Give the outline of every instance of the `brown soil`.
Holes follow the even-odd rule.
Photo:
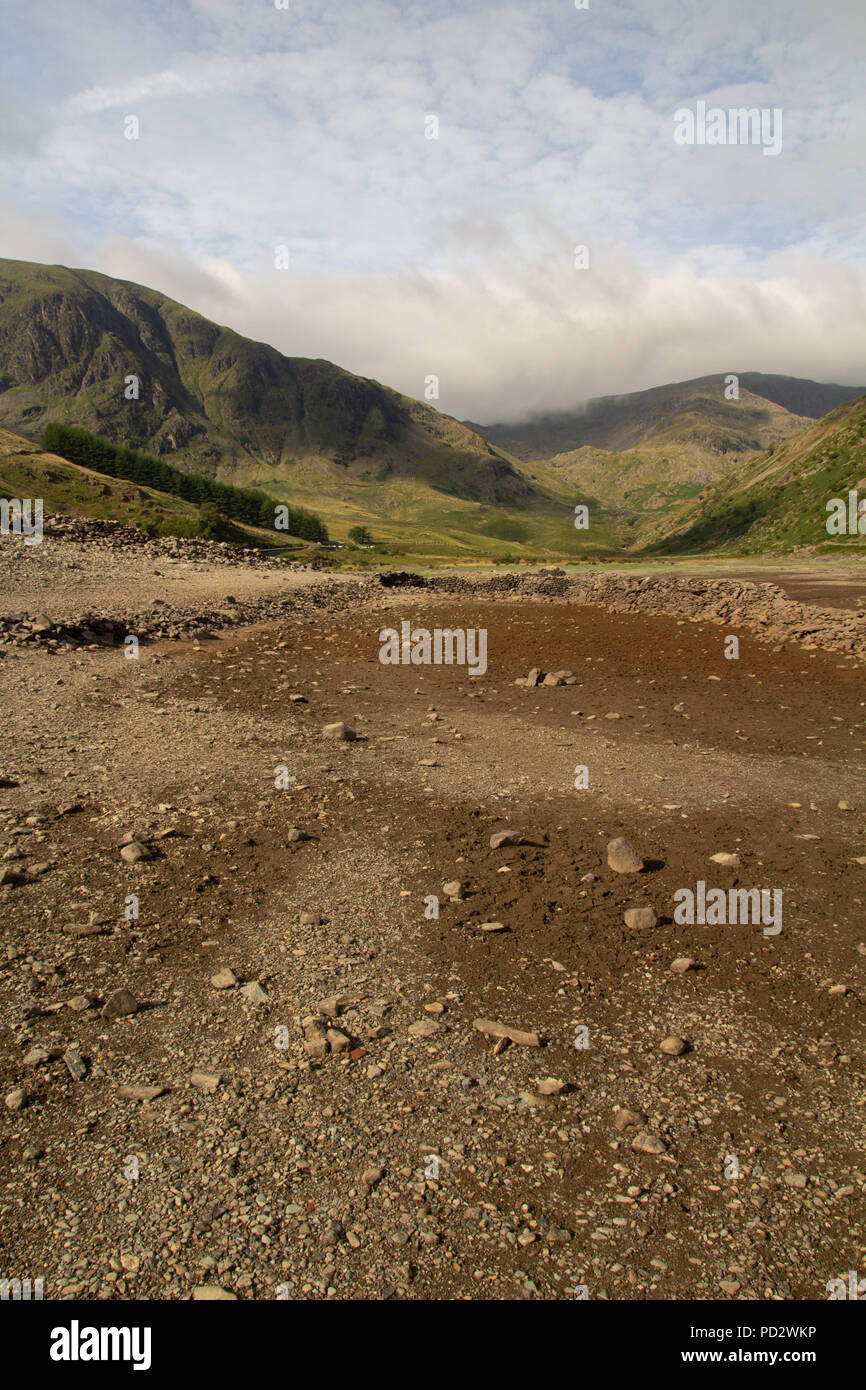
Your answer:
[[[457,599],[412,590],[379,606],[286,618],[199,644],[161,643],[128,662],[119,650],[10,649],[0,666],[5,786],[0,792],[0,846],[26,881],[0,888],[0,1066],[3,1096],[22,1086],[26,1107],[0,1113],[0,1267],[45,1275],[47,1297],[185,1298],[196,1285],[218,1284],[242,1297],[419,1298],[593,1298],[824,1299],[827,1281],[863,1267],[866,1166],[863,1155],[866,849],[863,668],[835,653],[766,646],[742,632],[739,661],[724,659],[724,627],[578,605]],[[479,680],[454,667],[382,667],[376,633],[407,618],[431,627],[486,627],[490,670]],[[756,926],[675,925],[673,893],[702,879],[710,886],[783,889],[784,929],[773,938]],[[335,994],[352,1053],[309,1059],[299,1021]],[[643,1111],[664,1152],[640,1154],[614,1125],[616,1106]],[[479,1015],[541,1034],[542,1047],[497,1047],[471,1025]],[[608,869],[605,844],[624,833],[647,861],[640,876]],[[256,1009],[210,980],[222,967],[265,988],[270,1002]],[[512,683],[532,667],[574,669],[576,685],[527,688]],[[122,985],[143,1004],[137,1014],[110,1023],[99,1008]],[[118,857],[124,831],[152,844],[158,857],[131,867]],[[648,902],[661,919],[653,929],[626,928],[623,910]],[[164,1084],[166,1093],[143,1105],[118,1093],[124,1085]],[[355,743],[324,740],[321,727],[340,718],[359,732]],[[88,1074],[74,1081],[59,1054],[78,1043]],[[491,851],[492,832],[519,829],[528,843]],[[658,1046],[672,1032],[690,1041],[684,1056],[665,1057]],[[189,1084],[196,1068],[221,1075],[213,1095]],[[550,1075],[568,1084],[561,1096],[539,1096],[536,1083]],[[406,1031],[425,1017],[443,1025],[429,1038]],[[715,851],[737,852],[738,870],[710,862]],[[449,903],[443,882],[462,881],[465,899]],[[140,897],[138,921],[122,918],[129,893]],[[575,766],[589,768],[589,790],[574,790]],[[700,966],[680,976],[669,967],[684,955]],[[424,918],[429,894],[441,899],[438,921]],[[273,784],[282,763],[294,780],[286,791]],[[139,1180],[125,1177],[130,1154],[139,1156]],[[361,1180],[371,1166],[385,1170],[375,1186]],[[93,917],[99,935],[71,935]]]

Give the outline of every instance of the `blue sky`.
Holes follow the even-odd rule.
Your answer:
[[[7,194],[0,216],[0,255],[86,266],[152,285],[208,315],[293,354],[326,357],[420,397],[427,374],[440,377],[440,408],[460,417],[517,419],[533,410],[569,408],[588,396],[634,389],[711,371],[758,369],[859,383],[866,379],[863,220],[865,10],[860,0],[762,0],[710,6],[687,0],[590,0],[586,11],[565,0],[530,4],[289,1],[287,11],[266,0],[186,0],[118,6],[115,1],[49,0],[0,20],[0,176]],[[681,148],[673,141],[673,112],[701,100],[711,105],[782,108],[784,149],[776,159],[751,146]],[[290,246],[290,270],[274,268],[274,246]],[[577,243],[590,249],[589,270],[573,267]],[[128,115],[139,117],[139,139],[123,138]],[[424,138],[428,115],[439,118],[439,139]]]

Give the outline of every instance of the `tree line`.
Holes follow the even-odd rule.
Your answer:
[[[50,422],[42,434],[42,448],[78,465],[109,476],[126,480],[177,496],[198,506],[209,504],[223,517],[253,526],[274,529],[276,502],[259,489],[238,487],[211,479],[199,474],[185,472],[155,456],[113,444],[79,427]],[[297,537],[317,542],[327,542],[329,538],[325,524],[317,514],[293,505],[288,505],[288,526],[281,525],[279,529]]]

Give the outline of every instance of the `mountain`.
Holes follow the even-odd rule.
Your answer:
[[[748,372],[739,375],[739,400],[725,400],[725,375],[719,374],[625,395],[594,398],[575,411],[535,415],[525,423],[516,425],[464,423],[490,442],[520,459],[547,459],[591,445],[616,453],[645,445],[689,443],[709,456],[758,451],[803,427],[807,418],[816,418],[863,393],[866,388],[825,385],[802,379]]]
[[[785,553],[798,548],[856,548],[862,553],[863,535],[830,536],[826,529],[828,500],[839,499],[847,505],[849,491],[856,491],[866,501],[866,394],[843,404],[799,434],[754,457],[658,522],[655,536],[647,536],[647,548],[667,553],[725,550],[743,554],[759,552]]]
[[[79,425],[110,441],[167,457],[175,466],[241,485],[256,485],[272,495],[320,510],[339,532],[355,523],[381,522],[387,535],[419,523],[442,533],[443,542],[464,545],[475,530],[523,527],[527,535],[567,526],[566,504],[556,493],[531,483],[507,456],[456,421],[377,382],[354,375],[320,359],[290,358],[210,321],[156,291],[90,271],[0,259],[0,425],[36,441],[50,421]],[[130,377],[139,381],[139,399],[126,399]]]

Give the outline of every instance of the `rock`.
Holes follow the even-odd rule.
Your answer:
[[[659,920],[652,906],[643,906],[627,909],[624,914],[625,924],[631,929],[644,930],[656,927]]]
[[[510,830],[493,833],[490,838],[490,848],[495,849],[506,846],[519,845],[524,842],[524,838],[521,832]]]
[[[723,1292],[731,1296],[737,1295],[741,1287],[740,1282],[734,1279],[721,1279],[719,1286]]]
[[[211,983],[214,988],[218,990],[223,990],[231,988],[237,984],[237,980],[233,972],[228,968],[223,968],[211,977]]]
[[[111,994],[101,1012],[103,1017],[116,1019],[135,1014],[139,1008],[139,1004],[131,992],[126,987],[121,987]]]
[[[556,1078],[548,1077],[538,1081],[536,1088],[538,1094],[542,1096],[553,1096],[561,1094],[568,1089],[568,1084]]]
[[[301,828],[293,827],[288,830],[286,837],[287,841],[291,843],[307,841],[310,837],[308,833]]]
[[[167,1087],[163,1085],[146,1086],[132,1085],[121,1085],[118,1092],[121,1098],[136,1100],[144,1103],[149,1102],[166,1093]]]
[[[445,1006],[438,1001],[423,1004],[424,1011],[435,1016],[441,1016],[445,1011]]]
[[[647,1122],[647,1115],[640,1111],[633,1110],[626,1108],[617,1108],[614,1119],[614,1126],[617,1131],[622,1132],[629,1127],[639,1128]]]
[[[351,1047],[351,1041],[349,1037],[339,1030],[328,1028],[326,1034],[326,1036],[331,1052],[337,1054],[349,1051]]]
[[[33,1067],[49,1061],[49,1053],[43,1048],[38,1046],[30,1049],[23,1057],[23,1065],[26,1067]]]
[[[385,1170],[383,1166],[369,1166],[363,1173],[361,1179],[364,1186],[370,1191],[377,1185],[384,1175]]]
[[[663,1040],[660,1045],[660,1049],[665,1055],[674,1056],[678,1056],[683,1054],[689,1050],[689,1046],[688,1041],[677,1035],[670,1035]]]
[[[122,1252],[120,1256],[120,1263],[123,1269],[128,1273],[135,1274],[139,1272],[141,1261],[140,1257],[130,1252]]]
[[[613,721],[620,720],[623,716],[618,712],[609,712],[604,715],[604,719]]]
[[[26,1101],[26,1097],[24,1089],[18,1086],[5,1095],[4,1102],[7,1109],[14,1113],[20,1111],[25,1107]]]
[[[443,1031],[444,1025],[431,1018],[426,1018],[414,1022],[410,1024],[407,1031],[409,1037],[416,1038],[422,1038],[431,1037]]]
[[[711,861],[722,866],[732,868],[740,868],[740,861],[738,855],[733,853],[718,852],[709,857]]]
[[[659,1155],[666,1152],[667,1146],[661,1138],[646,1131],[641,1131],[632,1140],[631,1147],[633,1151],[653,1155]]]
[[[74,1046],[70,1046],[63,1055],[63,1059],[71,1076],[76,1081],[80,1081],[85,1077],[87,1070],[86,1065],[80,1054],[78,1048]]]
[[[473,1022],[473,1028],[485,1034],[500,1039],[504,1038],[519,1046],[538,1047],[542,1044],[540,1037],[537,1033],[524,1031],[499,1022],[482,1018],[476,1018]]]
[[[503,922],[485,922],[478,925],[478,930],[489,933],[495,933],[510,930]]]
[[[687,957],[681,957],[674,960],[671,965],[671,970],[677,973],[684,973],[697,968],[697,963],[693,958]]]
[[[0,886],[19,886],[25,882],[25,875],[9,867],[0,868]]]
[[[308,1020],[303,1024],[304,1036],[304,1050],[309,1057],[316,1060],[324,1058],[328,1054],[329,1045],[326,1031],[323,1025],[315,1020]]]
[[[808,1183],[808,1179],[807,1175],[801,1173],[785,1172],[782,1179],[785,1184],[796,1189],[805,1189]]]
[[[452,899],[463,899],[464,895],[463,885],[460,881],[454,880],[443,884],[443,892]]]
[[[849,987],[844,984],[836,984],[831,987],[827,993],[831,996],[836,997],[848,995]]]
[[[528,687],[534,687],[538,685],[543,678],[543,673],[537,668],[532,668],[529,672],[524,683]]]
[[[607,865],[617,873],[634,873],[641,872],[644,867],[644,861],[625,837],[617,837],[607,845]]]
[[[269,1002],[269,997],[267,993],[257,981],[253,981],[240,986],[240,993],[248,1004],[252,1007],[259,1007]]]
[[[194,1286],[192,1293],[192,1301],[237,1301],[237,1295],[217,1285]]]
[[[543,677],[542,685],[546,687],[557,687],[564,684],[564,678],[553,673],[549,673]]]
[[[322,731],[323,736],[341,741],[352,741],[356,740],[357,736],[356,732],[342,721],[339,721],[325,725]]]
[[[132,864],[153,859],[154,855],[152,850],[141,842],[135,840],[127,844],[125,844],[121,847],[120,854],[121,858],[127,863]]]
[[[321,926],[323,920],[320,914],[315,912],[302,912],[299,917],[299,921],[300,925],[311,926]]]
[[[221,1074],[201,1071],[194,1071],[190,1077],[191,1084],[200,1090],[208,1094],[214,1093],[220,1084],[222,1079]]]

